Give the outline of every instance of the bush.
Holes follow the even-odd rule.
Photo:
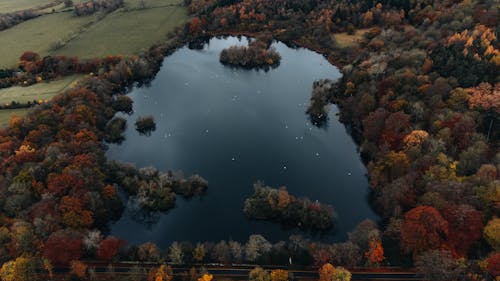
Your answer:
[[[154,131],[156,129],[156,125],[153,117],[151,116],[147,116],[145,117],[139,117],[136,121],[135,123],[136,129],[141,135],[150,135],[152,131]]]

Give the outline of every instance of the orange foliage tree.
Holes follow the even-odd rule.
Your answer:
[[[81,201],[79,198],[68,196],[64,196],[61,201],[60,209],[62,216],[62,222],[67,226],[73,228],[86,228],[91,226],[94,222],[93,218],[93,214],[90,210],[85,210]]]
[[[365,256],[368,260],[369,264],[373,266],[377,266],[385,259],[384,255],[384,251],[381,242],[377,240],[371,240],[369,243],[369,249],[366,251]]]

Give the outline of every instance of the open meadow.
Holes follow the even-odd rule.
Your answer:
[[[363,37],[363,35],[370,29],[359,29],[355,31],[355,33],[351,35],[346,32],[334,34],[332,36],[338,47],[342,48],[346,48],[357,47],[360,41]]]
[[[50,3],[55,1],[51,0],[3,0],[1,1],[0,2],[0,13],[8,13],[22,10],[34,8],[38,6],[49,4]]]
[[[57,8],[56,13],[50,13],[22,23],[0,32],[0,38],[2,42],[0,46],[0,68],[11,68],[16,66],[19,57],[26,50],[37,52],[42,56],[55,55],[76,56],[83,59],[101,57],[120,54],[126,56],[132,55],[165,39],[166,34],[177,26],[188,21],[187,10],[181,5],[181,1],[175,0],[144,0],[145,7],[141,7],[139,0],[127,0],[124,7],[106,15],[97,13],[93,15],[80,17],[75,16],[71,10]],[[0,11],[12,11],[30,7],[28,0],[22,0],[17,4],[12,0],[0,1]],[[36,0],[32,5],[46,4],[51,1]]]
[[[77,81],[83,77],[83,75],[73,75],[52,81],[49,83],[40,83],[27,87],[18,86],[2,89],[0,91],[0,104],[9,104],[14,101],[20,103],[25,103],[35,101],[40,101],[50,100],[53,96],[74,85]],[[0,111],[0,128],[8,124],[10,117],[13,113],[19,116],[24,115],[28,109],[5,109]]]

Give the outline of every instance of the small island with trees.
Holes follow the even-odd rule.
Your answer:
[[[251,219],[264,220],[268,220],[278,222],[284,226],[289,227],[298,227],[302,229],[316,231],[327,231],[333,228],[336,215],[332,206],[319,203],[318,201],[312,202],[308,199],[297,198],[289,194],[285,186],[278,189],[263,185],[260,181],[254,185],[255,192],[251,197],[245,200],[244,207],[244,212],[247,217]]]
[[[267,69],[270,67],[276,67],[280,64],[281,57],[274,47],[270,47],[270,40],[266,40],[263,38],[258,38],[258,39],[251,41],[248,46],[232,46],[226,49],[223,49],[220,55],[220,62],[224,64],[246,68],[263,68]]]
[[[152,132],[156,130],[156,124],[153,117],[151,116],[145,116],[143,117],[138,117],[135,123],[136,129],[141,135],[150,135]]]

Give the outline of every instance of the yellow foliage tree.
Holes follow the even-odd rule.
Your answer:
[[[150,271],[148,275],[148,280],[153,281],[171,281],[173,278],[173,272],[171,267],[163,264],[158,269]]]
[[[352,276],[350,272],[344,268],[342,267],[334,267],[331,263],[327,263],[320,268],[319,273],[319,281],[350,281]]]
[[[500,218],[495,217],[489,221],[483,231],[484,237],[489,244],[496,250],[500,250]]]
[[[288,271],[279,269],[275,269],[277,270],[274,270],[270,273],[271,281],[288,281]]]
[[[36,269],[36,265],[33,258],[26,256],[22,256],[14,260],[9,261],[3,264],[0,270],[0,279],[3,281],[28,281],[35,280]]]
[[[206,273],[202,275],[198,280],[199,281],[211,281],[213,279],[213,275],[211,274]]]

